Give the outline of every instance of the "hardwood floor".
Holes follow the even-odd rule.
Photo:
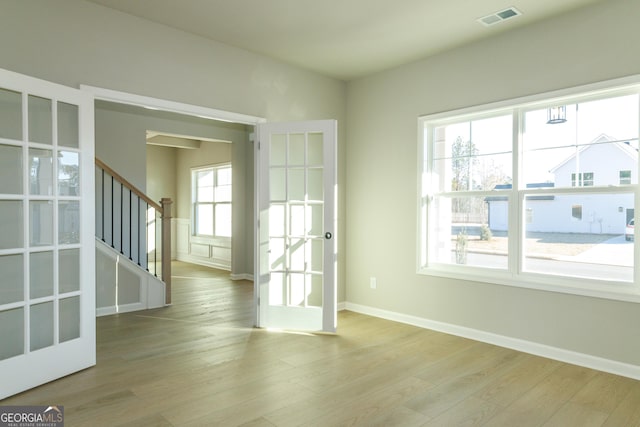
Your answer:
[[[338,336],[270,332],[252,328],[252,282],[232,282],[224,272],[178,263],[174,264],[173,307],[97,318],[97,366],[2,401],[0,405],[64,405],[66,426],[327,426],[640,426],[640,382],[449,335],[350,312],[340,312]]]

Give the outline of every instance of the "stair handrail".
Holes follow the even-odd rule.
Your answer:
[[[166,297],[165,302],[168,306],[171,302],[171,210],[172,200],[169,198],[162,198],[160,203],[156,202],[108,165],[97,157],[95,159],[95,165],[110,176],[128,190],[132,194],[134,194],[141,200],[160,214],[161,220],[160,233],[161,231],[161,279],[165,284],[165,289]],[[120,252],[124,253],[123,245],[121,240],[121,245]],[[102,191],[104,191],[104,178],[102,184],[103,186]],[[111,246],[115,248],[113,244],[113,235]],[[139,259],[137,264],[142,266]],[[106,242],[104,238],[104,230],[102,240]],[[103,215],[103,224],[104,222],[104,212]],[[113,199],[111,202],[113,208]],[[123,226],[121,222],[121,231]],[[132,259],[132,253],[129,258]]]

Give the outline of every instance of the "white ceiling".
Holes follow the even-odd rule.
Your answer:
[[[87,0],[139,17],[270,57],[332,77],[348,80],[414,61],[463,44],[596,2],[605,0],[174,0]],[[515,6],[523,15],[490,27],[479,24],[476,19]]]

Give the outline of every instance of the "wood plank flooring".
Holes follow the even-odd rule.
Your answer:
[[[640,426],[640,381],[582,368],[478,342],[350,312],[340,312],[338,336],[270,332],[252,328],[252,282],[231,282],[227,273],[177,262],[173,270],[174,305],[166,308],[97,318],[97,366],[1,401],[0,405],[64,405],[66,426],[326,426],[636,426]]]

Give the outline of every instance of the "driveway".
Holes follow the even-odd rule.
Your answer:
[[[634,242],[625,240],[624,235],[620,235],[604,241],[581,253],[575,256],[557,257],[559,259],[570,261],[574,261],[597,264],[601,264],[621,266],[633,266],[634,256]]]

